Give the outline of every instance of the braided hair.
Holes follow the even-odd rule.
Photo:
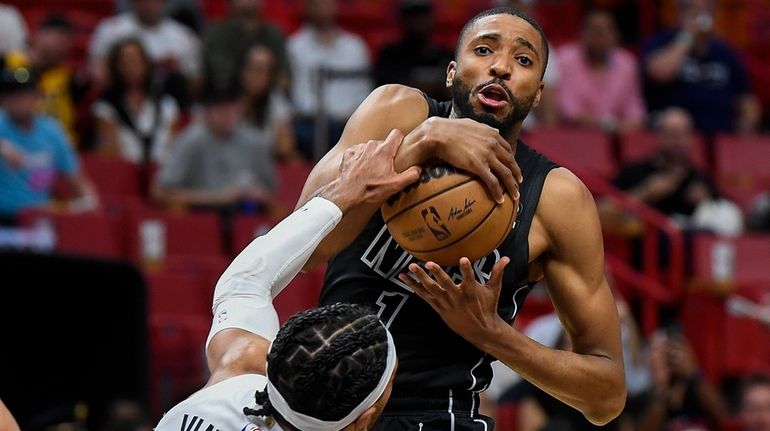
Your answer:
[[[351,412],[377,386],[386,366],[388,346],[387,333],[377,317],[363,306],[339,303],[299,313],[290,318],[280,329],[268,355],[268,378],[285,399],[293,410],[321,420],[332,421],[340,420]],[[267,394],[265,390],[256,392],[255,397],[258,409],[244,408],[244,414],[252,416],[266,416],[281,417],[270,404]]]

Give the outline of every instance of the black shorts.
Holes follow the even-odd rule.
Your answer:
[[[470,392],[464,392],[457,394],[450,391],[442,393],[418,393],[408,396],[394,394],[389,401],[374,430],[377,431],[494,431],[494,422],[491,418],[478,414],[478,407],[479,403],[478,394]]]

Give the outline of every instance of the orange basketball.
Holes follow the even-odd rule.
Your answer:
[[[424,168],[419,181],[389,198],[381,207],[381,212],[390,234],[403,249],[422,261],[432,261],[442,265],[456,266],[461,257],[467,257],[472,261],[487,255],[502,243],[510,231],[515,220],[514,202],[507,193],[504,203],[499,205],[490,197],[483,183],[477,178],[447,164],[437,164]]]

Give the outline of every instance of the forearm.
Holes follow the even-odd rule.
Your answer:
[[[529,381],[554,397],[582,412],[589,421],[598,424],[606,423],[616,417],[626,397],[618,397],[619,388],[625,388],[622,365],[607,357],[596,354],[581,354],[572,352],[550,349],[530,339],[501,320],[494,336],[488,336],[476,346],[495,357]]]
[[[673,80],[683,65],[692,46],[693,42],[693,36],[688,33],[683,32],[671,43],[652,54],[647,62],[646,67],[648,75],[655,81],[662,82],[667,82]]]
[[[667,418],[668,395],[667,391],[662,391],[654,390],[646,407],[644,414],[636,427],[637,431],[659,431],[663,426]]]
[[[715,429],[719,429],[723,423],[727,420],[729,415],[727,406],[725,401],[715,387],[699,375],[696,375],[692,383],[697,398],[704,412],[706,412],[709,422]]]

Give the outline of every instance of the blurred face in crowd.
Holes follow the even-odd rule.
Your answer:
[[[230,11],[231,15],[238,17],[251,17],[255,15],[260,11],[262,4],[262,0],[230,0]]]
[[[745,424],[745,431],[770,431],[770,383],[753,384],[744,391],[742,402],[741,417]]]
[[[205,112],[205,117],[207,125],[214,135],[220,137],[228,137],[233,133],[240,120],[240,106],[239,101],[235,100],[225,100],[213,102],[206,105]]]
[[[41,28],[34,37],[34,46],[41,58],[43,68],[52,67],[58,65],[65,61],[70,55],[73,45],[73,41],[74,35],[71,29],[55,28]]]
[[[35,116],[39,111],[42,100],[40,93],[34,88],[28,89],[12,91],[3,96],[3,106],[8,116],[12,119],[14,123],[23,127],[30,127]]]
[[[155,25],[163,19],[164,7],[167,0],[134,0],[134,12],[141,22],[147,25]]]
[[[659,150],[666,155],[682,160],[689,160],[690,156],[691,141],[693,136],[693,131],[692,120],[687,112],[679,108],[669,108],[662,113],[658,121],[657,136]]]
[[[617,44],[617,29],[613,18],[608,12],[591,12],[585,19],[581,36],[581,40],[586,54],[589,60],[593,63],[603,64],[607,62],[611,51]]]
[[[538,105],[542,90],[542,76],[547,56],[542,38],[537,30],[523,18],[507,14],[498,14],[480,18],[469,27],[458,43],[456,61],[450,62],[447,73],[447,83],[452,95],[454,114],[459,117],[470,118],[498,129],[504,138],[513,128],[520,125],[532,107]]]
[[[703,33],[709,33],[713,28],[714,0],[680,0],[678,3],[678,8],[680,24],[686,27],[694,25],[696,30]]]
[[[310,22],[319,27],[326,27],[332,25],[334,22],[337,7],[336,0],[307,0],[306,5],[307,15]]]
[[[142,48],[135,43],[128,43],[120,48],[117,60],[117,70],[126,86],[131,87],[143,86],[149,72],[150,66],[142,52]]]
[[[242,86],[246,96],[258,96],[266,94],[271,90],[275,68],[275,61],[272,53],[266,46],[255,46],[248,51],[243,69],[241,73]]]

